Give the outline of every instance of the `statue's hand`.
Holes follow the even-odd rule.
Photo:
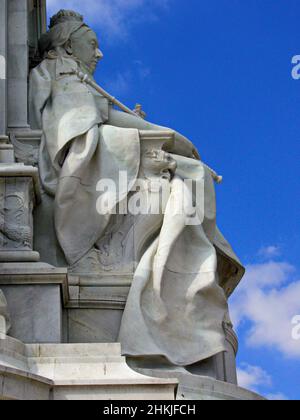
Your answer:
[[[138,104],[136,104],[135,109],[133,111],[136,115],[143,119],[146,119],[147,115],[142,109],[142,105]]]

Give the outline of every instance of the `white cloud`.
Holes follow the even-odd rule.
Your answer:
[[[268,259],[276,257],[278,257],[281,255],[281,251],[280,247],[276,246],[269,246],[265,247],[262,247],[259,251],[258,255],[264,258]]]
[[[287,401],[290,399],[287,396],[281,393],[278,393],[274,394],[270,394],[266,395],[266,397],[268,400],[279,401]]]
[[[241,327],[244,321],[248,321],[250,326],[246,336],[246,344],[255,348],[260,347],[267,347],[279,350],[283,355],[293,358],[300,358],[300,340],[296,340],[292,338],[292,320],[296,314],[300,314],[300,281],[294,281],[293,277],[296,269],[289,264],[282,262],[266,262],[266,263],[250,265],[247,268],[247,272],[240,286],[236,291],[231,300],[231,312],[234,323],[237,327]]]
[[[237,368],[238,383],[240,387],[250,390],[261,395],[262,394],[261,389],[272,389],[273,385],[272,377],[268,374],[265,370],[258,366],[254,366],[244,363]],[[289,400],[289,398],[281,392],[273,393],[269,393],[264,396],[269,400]]]
[[[257,387],[262,386],[268,386],[268,387],[272,386],[272,380],[270,375],[261,368],[256,366],[252,366],[247,364],[242,364],[242,366],[237,369],[238,381],[239,386],[245,388],[254,392],[258,392]]]
[[[107,39],[117,38],[122,39],[127,38],[129,30],[138,23],[143,23],[156,20],[160,12],[166,8],[171,0],[90,0],[85,2],[81,0],[47,0],[48,10],[48,15],[51,16],[60,9],[71,9],[83,14],[87,23],[91,25],[96,25],[101,28],[102,33],[106,35]]]

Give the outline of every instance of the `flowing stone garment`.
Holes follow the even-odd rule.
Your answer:
[[[177,366],[187,366],[208,358],[225,350],[225,339],[222,327],[225,315],[228,309],[225,295],[217,280],[217,254],[212,242],[216,233],[214,200],[207,201],[205,210],[203,207],[205,188],[213,194],[214,185],[211,177],[200,162],[175,155],[178,164],[177,174],[171,185],[171,193],[167,206],[160,234],[144,255],[136,271],[121,325],[119,340],[123,345],[124,354],[135,356],[163,356]],[[195,213],[198,221],[194,226],[188,221],[189,209],[182,213],[182,203],[190,203],[192,193],[183,182],[184,178],[193,179],[197,184],[202,196]]]
[[[171,191],[160,233],[149,246],[138,265],[124,314],[119,337],[124,355],[133,356],[162,355],[176,365],[186,366],[208,358],[225,350],[225,336],[223,325],[228,313],[227,301],[223,288],[218,284],[216,247],[230,260],[239,276],[243,276],[243,269],[230,246],[217,229],[214,184],[211,176],[200,161],[173,155],[179,165],[171,186]],[[47,193],[55,198],[55,227],[57,236],[68,263],[72,265],[89,252],[100,239],[109,223],[110,216],[97,214],[96,203],[99,198],[96,188],[99,179],[108,178],[118,183],[120,201],[136,182],[140,167],[140,146],[138,129],[149,128],[146,122],[133,118],[140,124],[131,128],[112,127],[112,111],[106,99],[71,74],[77,64],[73,59],[64,57],[47,58],[31,74],[30,87],[30,99],[32,126],[43,130],[39,161],[40,174],[43,187]],[[202,193],[196,212],[198,223],[194,225],[187,225],[187,216],[179,211],[186,198],[190,199],[192,193],[184,184],[184,179],[191,179],[198,184]],[[127,171],[127,185],[120,185],[118,179],[120,169]],[[109,191],[102,197],[104,201],[109,198]]]
[[[126,171],[128,182],[118,193],[118,198],[122,199],[132,187],[136,180],[139,171],[140,157],[140,147],[138,130],[134,129],[125,130],[102,124],[108,120],[108,101],[96,93],[93,95],[89,89],[74,76],[67,76],[66,73],[76,66],[76,62],[62,57],[56,60],[46,60],[31,74],[32,116],[38,120],[33,125],[43,129],[43,134],[40,151],[39,166],[42,184],[47,193],[55,197],[55,223],[56,233],[67,260],[70,265],[74,264],[92,248],[103,233],[109,222],[109,216],[99,215],[96,209],[96,204],[100,194],[96,190],[97,183],[102,179],[107,178],[119,185],[119,171]],[[101,197],[104,202],[109,192]],[[111,207],[113,208],[116,202],[112,200]]]

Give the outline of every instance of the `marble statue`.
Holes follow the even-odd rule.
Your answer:
[[[39,172],[44,193],[53,201],[55,234],[70,271],[82,268],[95,272],[116,269],[121,259],[123,266],[132,264],[134,275],[118,338],[124,355],[134,357],[160,356],[177,366],[189,366],[225,351],[224,323],[229,322],[227,298],[219,280],[217,252],[226,257],[232,272],[243,273],[242,265],[216,226],[216,211],[214,181],[209,170],[202,162],[194,145],[181,134],[146,121],[139,104],[133,113],[118,111],[107,97],[98,92],[88,80],[92,80],[97,64],[103,57],[95,32],[85,24],[83,17],[76,12],[63,10],[51,18],[50,30],[41,37],[39,45],[43,60],[30,74],[30,104],[31,128],[43,130],[39,156]],[[157,215],[117,216],[114,211],[132,192],[140,178],[145,192],[155,194],[148,185],[151,179],[168,184],[170,191],[163,209]],[[174,139],[161,147],[143,148],[143,134],[147,132],[168,133]],[[190,211],[182,211],[182,203],[193,201],[193,188],[188,187],[184,180],[193,180],[192,184],[199,187],[200,197],[193,209],[193,216],[198,223],[189,223]],[[118,189],[117,198],[111,198],[111,191],[99,193],[97,186],[102,179],[112,180]],[[128,253],[124,246],[129,237],[133,238],[132,249],[138,248],[139,252]],[[107,214],[99,212],[99,200],[102,204],[109,202]],[[126,173],[126,182],[120,182],[119,172]],[[83,72],[84,78],[78,77]],[[135,246],[140,241],[143,245]]]

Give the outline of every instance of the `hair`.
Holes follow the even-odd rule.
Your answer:
[[[39,43],[39,50],[42,57],[50,51],[54,50],[58,47],[63,47],[73,34],[83,27],[89,27],[84,22],[83,16],[75,12],[70,10],[66,10],[62,9],[50,19],[49,31],[41,36]]]

